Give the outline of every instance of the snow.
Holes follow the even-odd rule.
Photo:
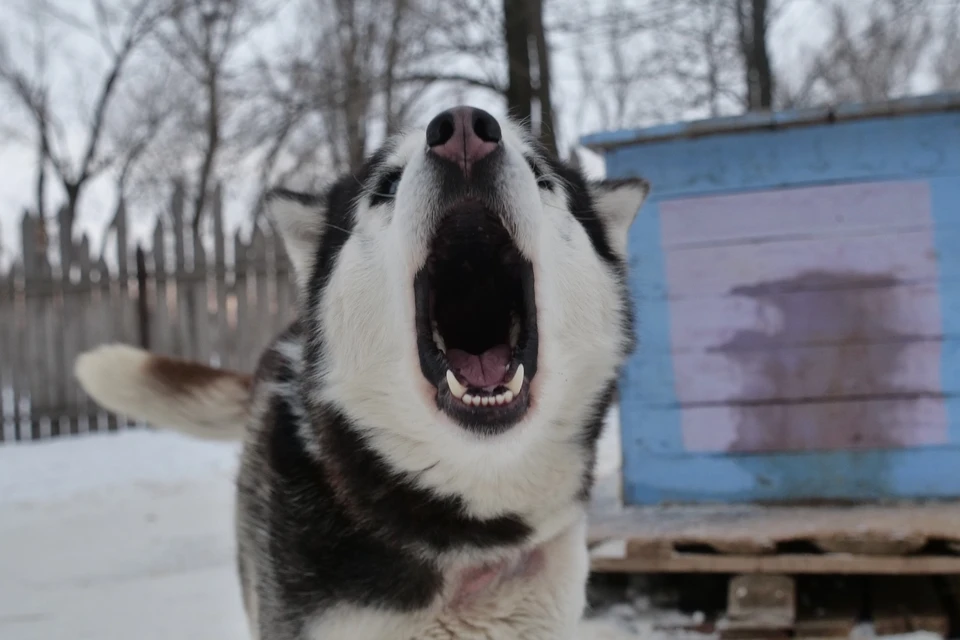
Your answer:
[[[233,481],[238,451],[237,445],[200,442],[170,433],[135,431],[0,447],[0,637],[9,640],[73,639],[130,640],[245,638],[247,633],[235,573],[233,538]]]
[[[7,640],[171,640],[243,639],[248,637],[235,570],[233,527],[234,478],[240,449],[237,444],[204,442],[167,432],[137,430],[120,433],[84,436],[43,442],[0,446],[0,638]],[[617,603],[582,625],[581,640],[667,639],[665,633],[652,631],[654,617],[645,603]],[[613,414],[598,457],[599,475],[608,477],[619,470],[619,443]]]

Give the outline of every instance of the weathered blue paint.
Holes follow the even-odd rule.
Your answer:
[[[944,335],[952,337],[960,336],[960,261],[960,176],[930,179],[931,211],[935,226],[934,237],[938,260],[941,313]],[[960,340],[950,340],[944,343],[941,359],[941,379],[945,390],[960,390]],[[948,415],[948,436],[951,443],[960,445],[960,400],[947,403]],[[960,463],[958,463],[953,474],[960,476]]]
[[[945,499],[960,496],[960,447],[936,447],[922,449],[858,452],[831,452],[815,454],[729,455],[707,455],[703,454],[668,456],[648,455],[629,458],[636,466],[625,467],[624,493],[628,501],[635,504],[718,502],[853,501],[913,498]]]
[[[960,93],[875,105],[857,105],[662,126],[638,131],[624,131],[587,136],[583,143],[605,151],[608,177],[644,176],[653,183],[653,192],[630,232],[630,288],[636,300],[640,344],[621,377],[624,494],[627,502],[641,504],[672,502],[784,502],[814,500],[870,501],[906,498],[947,498],[960,496],[960,396],[946,401],[949,423],[948,443],[944,446],[883,450],[761,454],[691,453],[684,450],[670,346],[670,309],[666,293],[665,263],[660,234],[660,204],[675,198],[813,185],[894,180],[927,180],[930,186],[944,340],[940,367],[944,392],[960,391],[960,110]]]
[[[742,115],[711,118],[694,121],[665,124],[636,129],[627,129],[598,133],[581,137],[581,144],[594,149],[600,150],[627,145],[638,145],[660,140],[697,137],[727,132],[745,132],[759,130],[775,130],[792,127],[830,124],[866,118],[895,117],[960,110],[960,92],[945,92],[937,94],[909,97],[869,104],[855,103],[773,112],[754,112]]]
[[[629,366],[625,367],[621,381],[621,388],[641,391],[622,395],[621,429],[637,435],[636,449],[647,451],[682,451],[682,436],[679,413],[664,415],[656,409],[656,401],[674,406],[677,402],[675,392],[672,362],[654,356],[654,350],[669,342],[670,324],[665,288],[664,257],[662,252],[659,209],[656,202],[648,202],[638,214],[630,236],[630,287],[635,302],[638,318],[642,318],[637,327],[638,346]],[[652,425],[649,430],[643,425]]]
[[[683,139],[610,149],[606,155],[607,176],[615,178],[641,174],[652,182],[655,196],[661,199],[813,184],[958,175],[960,171],[960,117],[956,114],[929,114],[919,116],[857,121],[844,124],[788,129],[783,131],[717,135],[693,139]]]

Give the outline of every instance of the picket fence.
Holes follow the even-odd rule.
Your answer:
[[[127,210],[119,208],[111,226],[111,239],[98,257],[92,256],[87,236],[76,241],[67,233],[53,233],[64,226],[64,213],[55,221],[44,221],[28,213],[22,219],[22,255],[0,275],[0,442],[41,440],[63,436],[139,426],[102,410],[85,395],[73,376],[73,363],[80,353],[106,342],[123,342],[157,352],[250,372],[261,350],[293,317],[295,295],[290,266],[278,236],[266,221],[255,225],[251,232],[231,234],[224,229],[222,192],[217,191],[208,210],[207,231],[195,233],[184,217],[184,189],[175,184],[169,208],[159,216],[149,244],[129,244]]]

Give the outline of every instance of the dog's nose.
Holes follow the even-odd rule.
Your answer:
[[[472,164],[493,152],[498,146],[502,137],[500,125],[494,117],[483,110],[464,106],[445,111],[436,116],[428,125],[426,131],[426,140],[431,151],[440,157],[458,164],[465,173],[469,174]]]

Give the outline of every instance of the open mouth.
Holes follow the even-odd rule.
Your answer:
[[[418,352],[422,372],[437,389],[437,406],[465,427],[485,433],[495,433],[507,429],[522,418],[530,404],[530,382],[536,374],[538,345],[533,269],[531,263],[522,256],[498,216],[478,202],[465,201],[450,210],[437,230],[426,264],[416,276],[414,287]]]

